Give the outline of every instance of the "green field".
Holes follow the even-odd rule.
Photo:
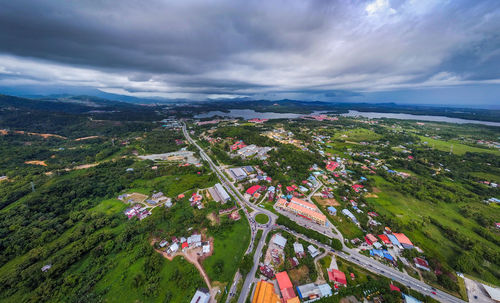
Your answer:
[[[261,224],[265,224],[270,221],[269,220],[269,219],[267,215],[260,213],[255,216],[255,221]]]
[[[349,130],[336,133],[332,138],[337,139],[341,139],[341,140],[357,142],[368,141],[375,141],[381,138],[381,136],[371,130],[362,128],[358,128],[350,130]]]
[[[476,239],[483,245],[490,248],[494,251],[498,248],[492,243],[477,235],[473,230],[479,227],[478,223],[472,219],[463,217],[460,213],[459,205],[455,203],[440,203],[436,204],[419,200],[411,196],[402,194],[394,189],[392,184],[386,181],[381,177],[377,176],[369,177],[375,182],[375,186],[382,192],[377,192],[378,198],[366,198],[367,202],[381,215],[391,219],[396,224],[402,227],[400,231],[406,233],[413,243],[423,249],[427,255],[435,257],[444,264],[452,264],[462,251],[461,247],[447,236],[440,228],[430,222],[430,218],[432,218],[444,226],[461,233],[472,239]],[[483,204],[478,204],[482,212],[498,212],[497,207],[489,207]],[[498,281],[491,272],[485,271],[481,274],[487,275],[490,281]],[[498,268],[493,264],[488,264],[490,271],[498,271]]]
[[[500,156],[500,151],[498,150],[486,148],[482,148],[470,146],[460,143],[457,141],[447,141],[434,139],[427,137],[423,136],[419,136],[422,142],[427,142],[427,146],[434,148],[441,151],[450,152],[451,148],[454,154],[461,155],[465,154],[466,152],[483,153],[490,153],[495,155]]]
[[[214,233],[214,248],[213,255],[203,261],[203,265],[211,281],[218,281],[222,283],[230,283],[239,265],[241,259],[249,244],[250,236],[250,228],[246,219],[242,218],[233,224],[227,229],[225,229],[221,232]]]

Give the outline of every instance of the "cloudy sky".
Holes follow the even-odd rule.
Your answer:
[[[342,0],[336,1],[276,0],[254,1],[223,0],[219,1],[117,0],[0,0],[0,92],[15,93],[69,93],[96,89],[104,92],[140,97],[185,98],[196,100],[243,97],[266,99],[290,98],[303,100],[346,101],[389,101],[402,103],[500,105],[500,1],[422,0]]]

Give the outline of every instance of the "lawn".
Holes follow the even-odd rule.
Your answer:
[[[257,214],[255,218],[256,221],[261,224],[265,224],[269,222],[269,219],[267,215],[260,213],[261,214]]]
[[[158,177],[151,180],[138,180],[133,183],[134,190],[143,193],[148,191],[152,192],[154,190],[163,192],[167,196],[174,197],[186,191],[201,188],[207,188],[216,184],[216,177],[212,174],[199,175],[191,174],[184,175],[170,175]],[[126,191],[130,193],[130,190]]]
[[[482,148],[470,146],[460,143],[457,141],[447,141],[434,139],[427,137],[423,136],[419,136],[422,142],[427,142],[427,146],[432,147],[438,150],[442,151],[449,152],[452,146],[452,150],[454,154],[461,155],[465,154],[466,152],[483,153],[490,153],[495,155],[500,156],[500,151],[492,149],[486,148]]]

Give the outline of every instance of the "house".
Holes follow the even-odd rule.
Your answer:
[[[372,244],[374,248],[379,249],[381,249],[383,247],[382,244],[378,243],[380,242],[376,242]]]
[[[170,253],[174,253],[178,251],[179,247],[179,246],[177,242],[174,243],[169,247],[168,252]]]
[[[307,248],[310,255],[314,258],[319,255],[319,252],[317,248],[312,245],[309,245]]]
[[[372,245],[378,241],[376,237],[372,234],[368,234],[365,236],[365,240],[368,245]]]
[[[274,277],[274,272],[272,268],[267,265],[264,265],[259,267],[260,272],[265,276],[270,279],[273,279]]]
[[[359,223],[356,217],[347,209],[343,209],[342,212],[345,216],[349,217],[354,223],[359,225]]]
[[[393,233],[393,234],[401,245],[406,249],[410,249],[414,248],[414,246],[412,242],[411,242],[407,236],[402,233]]]
[[[159,243],[159,247],[163,248],[164,247],[167,245],[168,245],[168,241],[164,240],[163,240]]]
[[[329,206],[328,208],[327,206],[327,211],[328,211],[330,215],[336,215],[337,213],[337,211],[335,207],[331,206]]]
[[[202,253],[205,254],[209,254],[210,252],[210,248],[211,248],[209,243],[202,246]]]
[[[208,303],[210,299],[210,295],[209,290],[204,288],[199,288],[195,293],[195,294],[190,302],[191,303]]]
[[[412,260],[414,260],[415,264],[416,267],[423,270],[427,271],[431,271],[430,270],[428,262],[424,259],[417,257],[416,257]]]
[[[246,190],[246,194],[250,195],[252,197],[256,197],[256,195],[259,191],[261,188],[261,186],[259,185],[254,185],[252,186]]]
[[[383,234],[379,235],[378,236],[378,237],[383,243],[387,245],[391,245],[392,244],[387,235]]]
[[[234,221],[236,221],[240,219],[241,218],[238,210],[236,210],[230,213],[232,214],[228,215],[230,216],[228,217]]]
[[[390,290],[392,291],[396,291],[401,292],[401,290],[396,286],[391,283],[390,286]]]
[[[399,243],[399,242],[397,238],[392,234],[388,234],[387,236],[389,240],[390,240],[393,245],[401,249],[404,247]]]
[[[187,238],[187,242],[189,246],[198,247],[201,245],[201,235],[199,234],[194,234]]]
[[[281,301],[279,297],[275,292],[273,283],[262,280],[257,283],[252,301],[252,303],[281,303]]]
[[[284,248],[286,244],[287,240],[287,239],[283,237],[279,234],[276,234],[273,240],[273,243],[277,245],[282,248]]]
[[[296,241],[293,245],[295,254],[300,258],[305,256],[305,254],[304,250],[303,245],[297,242]]]
[[[293,286],[288,275],[286,271],[285,271],[278,273],[275,276],[283,299],[286,303],[289,299],[292,299],[297,297],[293,289]]]
[[[327,164],[326,168],[328,171],[332,172],[340,165],[338,164],[340,163],[331,161]]]
[[[46,264],[48,265],[44,265],[41,269],[42,272],[46,272],[53,266],[50,264]]]
[[[328,271],[328,275],[329,279],[330,282],[334,282],[334,283],[337,289],[339,287],[337,286],[342,286],[346,287],[347,286],[347,282],[345,274],[343,272],[336,269],[333,269]]]

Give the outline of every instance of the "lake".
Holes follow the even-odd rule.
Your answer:
[[[405,120],[416,120],[420,121],[443,122],[461,124],[469,123],[500,127],[500,123],[496,122],[473,120],[464,119],[441,116],[419,115],[396,113],[361,112],[353,110],[349,110],[349,112],[341,115],[347,117],[363,117],[372,119],[387,118]],[[256,112],[255,110],[247,109],[231,109],[227,113],[219,111],[212,111],[196,115],[193,117],[197,119],[214,117],[216,116],[234,118],[252,119],[256,118],[263,119],[292,119],[304,116],[304,114],[286,113],[262,112]],[[321,114],[327,111],[315,111],[310,114]]]
[[[500,123],[496,122],[473,120],[455,118],[442,116],[419,115],[396,113],[389,113],[367,112],[361,112],[353,110],[349,110],[349,112],[341,115],[347,117],[355,117],[359,116],[372,119],[385,118],[397,119],[404,120],[417,120],[422,121],[443,122],[461,124],[465,124],[470,123],[475,124],[479,124],[491,126],[496,126],[500,127]]]

